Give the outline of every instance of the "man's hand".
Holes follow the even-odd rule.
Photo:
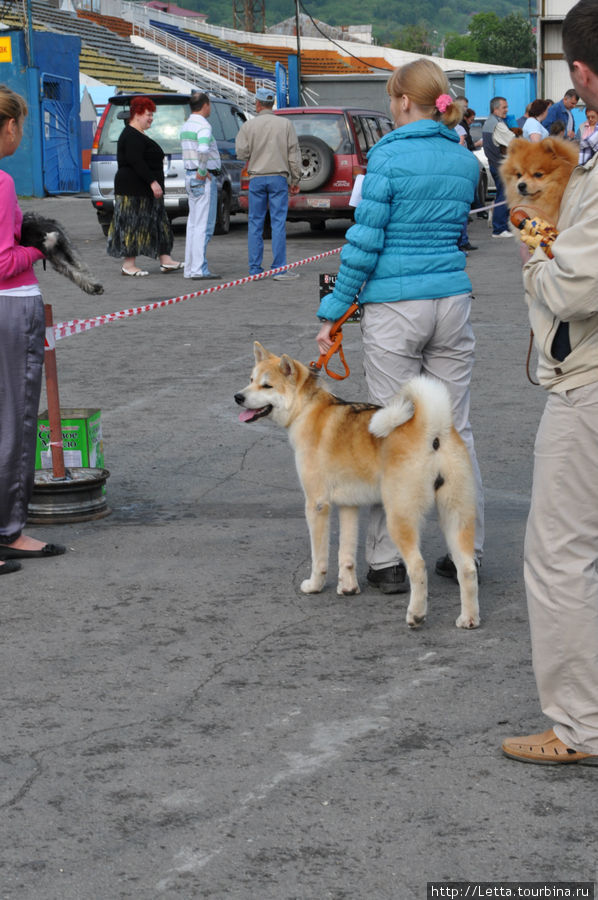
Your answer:
[[[298,185],[291,185],[290,188],[290,193],[293,194],[298,194],[300,191],[300,186]]]
[[[333,323],[331,322],[324,322],[322,325],[316,337],[316,341],[321,354],[325,354],[329,350],[333,343],[330,337],[330,333]]]

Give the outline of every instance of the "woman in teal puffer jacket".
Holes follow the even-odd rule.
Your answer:
[[[324,297],[317,314],[323,323],[316,338],[321,353],[330,348],[330,329],[358,295],[362,310],[364,365],[371,403],[386,404],[407,379],[423,373],[442,380],[450,390],[455,426],[468,446],[476,477],[477,499],[475,548],[478,565],[481,561],[483,541],[483,491],[469,420],[469,388],[474,359],[475,341],[470,321],[471,283],[465,271],[466,257],[457,244],[472,202],[480,171],[475,157],[462,145],[454,128],[462,116],[462,105],[448,96],[448,83],[442,70],[430,60],[421,59],[395,70],[386,84],[396,129],[381,139],[369,153],[361,200],[355,214],[356,224],[349,229],[333,294]],[[366,545],[369,583],[388,594],[408,591],[405,568],[387,532],[383,508],[372,507]],[[456,580],[456,568],[448,555],[437,561],[436,572]]]

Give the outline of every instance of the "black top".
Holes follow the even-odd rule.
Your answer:
[[[475,144],[471,135],[469,125],[464,118],[459,124],[464,128],[465,132],[465,144],[468,149],[473,152],[475,151]]]
[[[115,194],[133,196],[143,196],[154,197],[150,186],[152,182],[157,181],[164,191],[164,178],[163,165],[164,153],[159,144],[140,131],[127,124],[118,139],[117,150],[117,160],[118,168],[115,178]]]

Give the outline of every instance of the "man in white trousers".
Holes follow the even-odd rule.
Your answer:
[[[595,260],[598,241],[598,156],[575,168],[564,193],[557,224],[559,234],[552,246],[553,260],[538,247],[523,268],[523,279],[538,356],[538,379],[549,395],[535,441],[532,495],[525,541],[524,574],[530,622],[533,666],[542,710],[552,723],[545,732],[506,739],[501,746],[507,757],[529,763],[598,765],[598,267]],[[594,0],[580,0],[564,18],[562,34],[564,52],[574,87],[586,104],[598,105],[598,3]]]
[[[180,133],[185,174],[185,185],[188,196],[189,210],[186,231],[184,277],[196,280],[215,278],[220,277],[209,272],[206,259],[207,244],[213,232],[215,218],[214,213],[217,200],[217,186],[216,177],[220,173],[221,161],[216,141],[213,136],[211,126],[208,120],[211,110],[210,97],[204,92],[192,92],[190,99],[191,114],[184,124]]]

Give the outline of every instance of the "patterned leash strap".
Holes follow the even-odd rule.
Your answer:
[[[342,345],[342,326],[359,308],[358,303],[355,301],[347,310],[345,314],[332,326],[330,333],[332,344],[328,351],[324,354],[320,354],[318,360],[310,363],[310,369],[318,371],[323,368],[327,375],[336,380],[343,380],[350,375],[350,370],[346,361]],[[337,373],[327,367],[332,357],[337,353],[344,368],[344,374]]]
[[[516,208],[511,211],[510,217],[511,223],[521,231],[520,238],[532,251],[540,247],[549,258],[554,258],[551,249],[551,245],[559,234],[555,227],[539,218],[530,216],[528,212],[522,208]]]

